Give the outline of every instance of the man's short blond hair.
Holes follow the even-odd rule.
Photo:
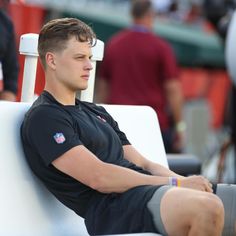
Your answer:
[[[62,18],[56,19],[50,21],[43,26],[40,32],[39,36],[38,47],[38,51],[41,62],[44,68],[46,68],[46,64],[45,57],[47,52],[56,52],[64,50],[66,47],[67,42],[71,37],[75,37],[80,42],[87,42],[91,44],[91,46],[95,45],[96,41],[96,36],[92,29],[85,23],[75,18]]]

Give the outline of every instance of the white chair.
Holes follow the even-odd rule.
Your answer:
[[[68,236],[84,236],[88,235],[82,218],[77,215],[59,202],[44,186],[34,175],[29,168],[25,160],[20,140],[20,126],[25,113],[30,107],[30,103],[22,103],[0,102],[0,122],[1,126],[0,141],[1,145],[0,152],[0,184],[1,188],[0,201],[0,235],[13,236]],[[167,163],[163,153],[159,152],[158,144],[154,145],[158,139],[158,135],[159,129],[156,116],[153,110],[148,107],[129,106],[131,107],[113,106],[107,105],[106,108],[118,121],[121,127],[126,133],[132,143],[146,155],[150,156],[163,164]],[[142,133],[142,137],[136,133],[137,129],[134,124],[134,117],[136,120],[139,116],[137,122],[145,122],[147,129]],[[137,235],[153,236],[156,234],[134,234]],[[149,145],[143,148],[143,139]],[[161,148],[162,143],[159,144]]]
[[[235,87],[236,85],[236,68],[235,64],[236,54],[236,45],[235,41],[236,35],[236,11],[235,11],[231,20],[227,34],[226,41],[226,46],[225,50],[226,62],[229,74],[231,79],[234,84]]]
[[[28,89],[23,88],[24,93],[30,93],[30,96],[21,95],[29,103],[19,102],[21,103],[0,102],[0,122],[1,126],[0,141],[1,145],[0,154],[0,181],[1,185],[0,204],[0,235],[15,236],[61,236],[80,236],[84,236],[88,235],[82,218],[78,216],[72,211],[60,203],[44,186],[32,173],[25,160],[20,140],[20,128],[25,112],[29,109],[33,95],[32,88],[34,88],[34,84],[30,86],[26,85]],[[142,153],[153,160],[162,164],[168,166],[159,126],[156,114],[150,107],[144,106],[131,106],[109,105],[103,105],[118,122],[121,128],[127,135],[132,144]],[[30,54],[31,59],[27,62],[33,61],[34,66],[37,66],[34,60],[38,59],[36,54]],[[129,234],[132,235],[154,236],[159,234],[147,233],[141,234]],[[35,69],[26,64],[25,68]],[[86,95],[91,99],[91,94]],[[33,40],[38,37],[33,36]],[[26,70],[25,74],[29,73]],[[34,81],[34,78],[30,78]]]

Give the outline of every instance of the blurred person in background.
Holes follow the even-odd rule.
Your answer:
[[[224,42],[225,43],[226,38],[229,25],[233,14],[236,8],[236,0],[205,0],[203,5],[205,17],[207,18]],[[222,144],[220,150],[223,153],[219,156],[224,159],[223,163],[225,162],[224,155],[222,155],[232,144],[234,148],[234,152],[236,155],[236,124],[235,120],[236,114],[236,85],[232,82],[231,90],[228,97],[228,106],[226,109],[226,117],[225,126],[229,126],[230,130],[229,139],[227,138]],[[236,157],[234,154],[234,163],[235,167],[234,172],[235,177],[233,182],[236,183]]]
[[[0,79],[3,83],[3,88],[0,92],[0,100],[15,101],[16,97],[17,89],[18,78],[19,68],[15,40],[15,36],[13,24],[6,12],[9,1],[5,0],[0,0],[0,33],[1,37],[0,42]]]
[[[157,0],[152,0],[153,6],[156,12],[158,19],[170,21],[178,22],[182,22],[183,20],[183,12],[179,9],[179,5],[181,3],[177,0],[161,0],[163,1]]]
[[[155,18],[155,12],[151,0],[133,0],[131,6],[131,13],[133,24],[129,29],[126,29],[113,36],[107,44],[105,51],[104,59],[100,66],[98,75],[99,77],[97,87],[97,102],[116,104],[145,105],[149,105],[157,112],[163,137],[166,152],[171,153],[177,153],[182,151],[183,147],[183,143],[185,124],[182,117],[182,109],[183,99],[180,82],[178,78],[178,70],[175,56],[169,44],[164,40],[153,33],[152,30]]]
[[[184,22],[188,24],[195,25],[193,26],[198,26],[202,27],[204,24],[204,18],[202,12],[202,4],[198,1],[192,1],[190,4],[189,10],[188,11],[183,19]]]
[[[152,0],[153,7],[157,14],[160,15],[164,15],[168,13],[171,5],[173,2],[173,0]]]

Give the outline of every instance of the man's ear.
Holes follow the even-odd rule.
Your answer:
[[[47,52],[45,56],[45,59],[47,66],[53,70],[57,69],[56,68],[56,65],[55,54],[54,54],[51,52]]]

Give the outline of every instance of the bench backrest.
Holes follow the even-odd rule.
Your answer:
[[[0,152],[0,181],[1,185],[0,204],[0,235],[15,236],[33,236],[74,235],[86,236],[87,234],[83,220],[70,210],[64,206],[52,196],[30,170],[25,160],[20,140],[20,127],[24,114],[30,105],[25,103],[20,103],[0,102],[0,122],[1,126],[0,141],[1,145]]]
[[[1,126],[0,141],[1,145],[0,152],[0,184],[1,188],[0,201],[0,235],[15,236],[61,236],[69,235],[84,236],[88,235],[83,220],[73,212],[56,200],[33,174],[30,170],[25,159],[21,145],[20,138],[20,127],[25,113],[31,104],[27,103],[22,103],[0,102],[0,122]],[[130,140],[138,150],[152,159],[167,166],[165,154],[156,115],[150,107],[105,105],[105,107],[119,123],[122,130],[124,130]]]

